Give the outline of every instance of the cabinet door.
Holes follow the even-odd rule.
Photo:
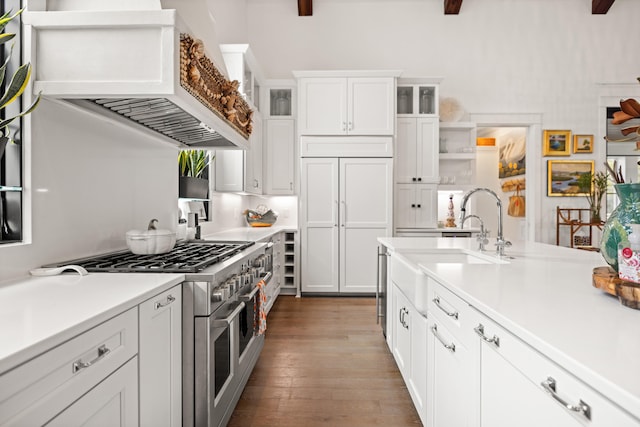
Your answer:
[[[418,182],[427,183],[439,183],[439,127],[437,118],[421,118],[417,120],[417,151],[416,156],[418,164],[417,171]]]
[[[397,118],[397,125],[396,152],[395,154],[396,164],[395,183],[409,183],[416,182],[418,177],[417,168],[417,154],[418,150],[417,145],[417,123],[415,118]]]
[[[215,189],[219,192],[239,192],[244,191],[244,150],[217,150],[215,162]]]
[[[379,78],[367,77],[357,78],[348,78],[348,118],[347,129],[349,134],[356,135],[393,135],[395,116],[394,112],[395,98],[395,82],[394,78],[383,77]]]
[[[411,356],[410,365],[411,376],[408,384],[408,388],[417,411],[423,423],[426,424],[427,377],[428,339],[428,324],[427,319],[418,312],[415,307],[411,306],[410,321]]]
[[[376,288],[376,250],[378,245],[377,238],[391,235],[393,202],[392,191],[392,158],[341,158],[340,163],[340,186],[339,223],[340,259],[339,263],[340,273],[340,292],[361,292],[374,293]]]
[[[321,78],[302,78],[299,82],[299,126],[301,135],[347,135],[347,78],[335,78],[323,77]]]
[[[301,291],[306,292],[338,292],[339,288],[338,249],[338,217],[339,213],[338,182],[338,158],[302,158],[301,163],[301,188],[300,195],[302,232],[301,237],[301,268],[302,274]],[[375,276],[375,265],[372,270]]]
[[[181,378],[182,374],[181,319],[182,293],[180,284],[139,305],[140,342],[139,359],[140,381],[140,426],[181,426],[182,421],[181,402],[182,385]]]
[[[469,349],[453,336],[441,323],[430,316],[430,321],[428,337],[428,346],[429,356],[427,360],[429,378],[427,393],[427,414],[433,427],[451,426],[464,427],[475,425],[473,405],[475,404],[473,399],[475,390],[473,379],[472,365],[473,361]]]
[[[294,195],[294,145],[295,137],[293,120],[268,120],[266,123],[266,173],[265,180],[266,186],[265,193],[273,195]]]
[[[65,427],[73,425],[80,425],[90,427],[110,426],[131,427],[138,426],[138,380],[137,357],[134,357],[115,372],[68,407],[49,422],[46,426],[57,427]],[[164,422],[156,425],[168,425]]]
[[[391,314],[394,324],[394,334],[393,355],[397,365],[406,383],[408,383],[411,376],[411,312],[406,298],[394,283],[393,298],[393,311]]]
[[[248,193],[259,194],[263,194],[263,135],[262,120],[259,114],[254,114],[253,119],[253,130],[250,137],[250,148],[245,151],[244,186],[244,191]]]
[[[395,187],[395,204],[394,219],[396,228],[416,228],[416,186],[412,184],[397,184]]]
[[[433,228],[437,227],[437,185],[432,184],[430,185],[416,185],[415,192],[416,192],[415,205],[416,216],[415,227],[420,228]]]

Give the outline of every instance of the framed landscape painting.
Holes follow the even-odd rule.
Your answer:
[[[544,130],[543,135],[543,156],[570,156],[571,138],[571,130]]]
[[[548,196],[585,196],[590,192],[591,188],[581,188],[579,184],[580,177],[585,174],[594,174],[594,160],[581,161],[577,160],[548,160]]]
[[[573,135],[573,153],[593,153],[593,145],[594,135]]]

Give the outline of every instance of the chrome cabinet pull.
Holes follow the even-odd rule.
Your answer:
[[[444,312],[447,316],[452,317],[457,320],[460,313],[456,312],[450,312],[445,309],[440,303],[440,299],[438,295],[432,300],[436,305],[436,306]]]
[[[573,405],[568,403],[556,393],[556,381],[553,377],[548,377],[546,381],[541,382],[541,386],[558,402],[568,410],[573,412],[577,412],[584,416],[587,420],[591,420],[591,413],[590,406],[580,399],[578,405]]]
[[[81,370],[89,367],[96,363],[107,355],[112,350],[108,349],[104,343],[97,349],[98,355],[95,359],[87,362],[83,362],[82,359],[79,359],[73,363],[72,368],[73,373],[76,373]]]
[[[455,343],[447,344],[442,337],[438,334],[437,329],[437,325],[434,324],[431,328],[431,330],[434,336],[442,343],[445,348],[453,353],[455,352]]]
[[[488,343],[493,344],[497,347],[499,347],[500,343],[499,336],[498,338],[495,334],[492,338],[488,338],[488,337],[484,335],[484,326],[480,323],[474,330],[482,339],[484,341]]]
[[[175,297],[171,296],[173,295],[168,295],[165,302],[155,302],[154,307],[155,310],[165,307],[169,305],[175,301]]]

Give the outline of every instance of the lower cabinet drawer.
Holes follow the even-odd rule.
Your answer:
[[[137,306],[81,334],[22,365],[0,376],[0,426],[32,426],[41,425],[47,422],[138,353],[138,311]]]
[[[519,395],[518,414],[529,412],[528,420],[520,425],[556,425],[560,426],[579,425],[588,425],[594,427],[605,427],[610,426],[623,427],[640,426],[640,422],[615,403],[545,356],[485,316],[474,310],[476,321],[475,331],[482,338],[481,359],[483,381],[500,384],[503,376],[509,373],[508,364],[516,369],[511,372],[518,372],[530,382],[528,388],[521,387],[521,390],[529,390],[527,395]],[[488,401],[491,395],[499,397],[499,393],[485,393],[485,388],[490,389],[492,385],[488,384],[482,389],[483,397]],[[503,392],[510,394],[518,393],[514,387],[498,387]],[[511,407],[507,401],[510,396],[500,399],[499,408]],[[500,409],[497,413],[506,416],[506,410]],[[488,425],[495,425],[495,419]],[[540,420],[544,415],[545,421]]]
[[[431,278],[428,279],[428,302],[429,312],[443,324],[457,339],[467,343],[474,339],[470,314],[471,307],[462,299]]]
[[[88,426],[86,425],[117,427],[134,427],[139,425],[138,418],[138,359],[134,357],[99,384],[46,424],[48,427]]]

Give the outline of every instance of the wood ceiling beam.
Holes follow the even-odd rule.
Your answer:
[[[606,14],[615,1],[616,0],[592,0],[592,14]]]
[[[298,0],[298,16],[312,16],[312,0]]]
[[[463,0],[444,0],[444,11],[445,15],[450,14],[456,15],[459,14]]]

